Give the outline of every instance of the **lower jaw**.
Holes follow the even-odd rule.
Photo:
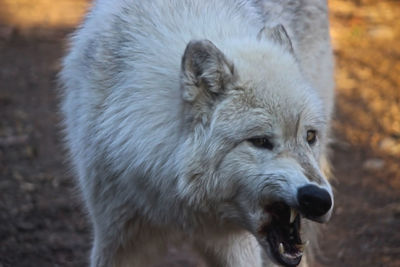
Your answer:
[[[291,261],[293,260],[287,259],[287,260],[283,258],[279,255],[279,251],[272,248],[272,247],[267,240],[268,239],[264,236],[260,236],[256,239],[259,239],[259,243],[263,249],[266,254],[267,257],[271,262],[280,266],[294,267],[299,265],[302,259],[302,255],[298,259]],[[260,238],[262,239],[260,241],[259,237]]]
[[[290,266],[290,267],[299,265],[301,261],[303,254],[302,252],[294,252],[293,255],[284,256],[284,252],[278,251],[281,249],[272,248],[271,244],[267,244],[269,245],[270,256],[272,259],[272,260],[281,265],[286,266]],[[296,256],[295,254],[301,254]]]
[[[290,259],[286,258],[286,259],[279,257],[275,257],[274,259],[280,264],[284,266],[296,266],[300,264],[302,258],[301,256],[299,257],[294,259]]]
[[[297,241],[287,239],[289,240],[284,239],[284,240],[276,236],[273,232],[268,231],[258,236],[262,240],[260,243],[264,248],[270,258],[273,262],[283,266],[290,266],[290,267],[299,265],[301,261],[305,247],[309,243],[307,242],[303,244],[299,235],[295,240]]]

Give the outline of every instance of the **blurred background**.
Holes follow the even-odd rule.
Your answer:
[[[56,77],[60,67],[60,60],[66,48],[66,37],[80,21],[90,2],[86,0],[0,0],[0,266],[86,266],[90,242],[90,230],[65,160],[58,129],[59,117],[57,113]],[[330,0],[331,30],[336,60],[337,101],[334,122],[335,139],[332,143],[336,193],[336,207],[334,217],[321,234],[321,251],[324,255],[318,257],[316,266],[400,266],[400,0]],[[187,256],[176,253],[167,261],[176,263],[167,266],[196,266],[196,259],[183,259]]]

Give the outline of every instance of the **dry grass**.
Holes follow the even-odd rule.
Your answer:
[[[30,31],[34,31],[39,28],[64,28],[75,27],[82,18],[85,11],[89,5],[89,1],[85,0],[0,0],[0,23],[11,25],[26,33]]]
[[[354,1],[336,0],[330,2],[332,34],[336,58],[337,108],[338,117],[335,121],[335,129],[338,137],[343,139],[354,147],[373,152],[375,158],[366,160],[365,167],[380,173],[378,177],[387,176],[390,184],[400,190],[400,171],[399,167],[400,147],[400,22],[397,18],[400,14],[400,3],[393,1],[362,1],[358,4]],[[384,163],[374,166],[368,163],[380,161]]]
[[[332,23],[332,35],[335,48],[337,64],[336,72],[337,90],[338,97],[337,99],[339,110],[348,121],[337,122],[336,126],[339,131],[345,134],[347,140],[355,144],[361,144],[370,146],[376,149],[384,149],[391,154],[400,155],[400,140],[394,141],[392,146],[381,145],[385,138],[399,139],[400,134],[400,21],[396,18],[400,13],[400,5],[384,1],[368,5],[358,6],[352,2],[340,0],[331,1]],[[353,10],[358,10],[356,14]]]

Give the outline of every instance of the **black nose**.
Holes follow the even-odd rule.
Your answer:
[[[314,185],[307,185],[298,189],[297,199],[298,197],[299,207],[300,211],[302,212],[304,216],[314,218],[320,217],[325,214],[329,211],[332,205],[332,200],[330,194],[325,190],[318,187]]]

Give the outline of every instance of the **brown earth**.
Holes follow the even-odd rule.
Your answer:
[[[76,24],[87,4],[84,0],[37,1],[19,0],[0,0],[0,266],[86,266],[90,242],[90,230],[71,176],[64,162],[65,156],[61,146],[58,124],[56,88],[56,75],[60,68],[59,61],[64,51],[65,35]],[[332,0],[330,4],[333,42],[337,65],[336,71],[337,85],[337,109],[334,122],[335,139],[332,144],[336,194],[336,207],[334,217],[321,234],[321,253],[315,266],[400,266],[400,43],[400,1],[359,1]],[[195,259],[185,260],[186,254],[175,253],[162,266],[198,266]]]

